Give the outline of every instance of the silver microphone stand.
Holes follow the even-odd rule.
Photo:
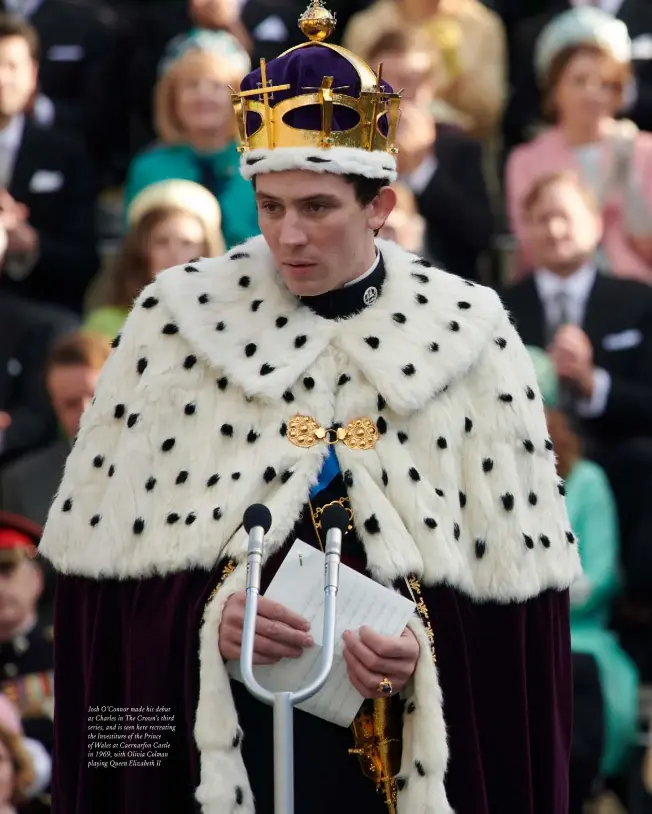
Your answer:
[[[249,533],[245,615],[243,627],[240,667],[244,683],[250,693],[263,703],[273,706],[274,732],[274,814],[294,814],[294,761],[293,738],[293,707],[315,695],[324,685],[332,668],[335,640],[336,603],[337,596],[340,559],[343,533],[349,523],[348,514],[340,504],[333,504],[325,509],[322,516],[322,529],[326,530],[325,559],[323,637],[321,658],[318,674],[310,684],[295,692],[271,692],[260,685],[253,673],[253,657],[256,621],[262,562],[264,534],[271,524],[271,516],[265,507],[250,507],[245,514],[245,528]],[[267,512],[270,522],[265,530],[265,523],[261,521],[252,526],[246,514],[255,509]]]

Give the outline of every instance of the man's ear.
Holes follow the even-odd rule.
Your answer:
[[[382,188],[374,200],[369,205],[369,213],[368,225],[371,230],[376,231],[382,228],[397,202],[397,196],[395,191],[390,185]]]

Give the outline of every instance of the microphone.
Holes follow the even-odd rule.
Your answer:
[[[321,524],[322,530],[326,532],[325,549],[325,595],[336,595],[338,589],[340,560],[343,535],[349,524],[349,515],[340,503],[334,503],[327,506],[322,513]]]
[[[264,536],[270,529],[272,520],[271,513],[265,505],[259,504],[253,504],[246,509],[243,519],[243,525],[249,536],[248,551],[247,585],[246,589],[247,595],[252,593],[259,594]]]
[[[321,524],[322,529],[326,530],[327,535],[331,530],[336,529],[343,535],[349,524],[349,517],[348,513],[340,503],[336,502],[325,507],[322,513]]]
[[[246,582],[245,613],[243,622],[240,667],[244,682],[251,693],[260,700],[265,700],[265,691],[258,683],[253,674],[253,660],[256,620],[261,581],[262,560],[264,536],[269,531],[272,521],[271,513],[267,507],[261,504],[252,504],[244,511],[243,526],[249,535],[247,561]]]
[[[267,533],[271,527],[272,519],[269,509],[264,504],[253,504],[248,507],[245,512],[243,518],[243,525],[248,535],[255,528],[260,526],[263,530],[263,534]]]

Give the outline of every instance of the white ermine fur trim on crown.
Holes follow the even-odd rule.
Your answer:
[[[258,149],[242,154],[240,170],[243,177],[249,181],[257,174],[293,170],[303,170],[320,173],[353,174],[372,179],[385,179],[392,183],[397,179],[396,158],[385,151],[368,151],[353,147],[311,148],[280,147],[272,149]]]
[[[246,565],[242,564],[227,578],[206,607],[204,623],[200,635],[200,689],[194,734],[201,760],[201,777],[196,796],[203,814],[229,814],[236,810],[245,814],[255,814],[255,803],[241,752],[243,734],[239,727],[237,713],[230,690],[227,669],[219,653],[218,633],[224,606],[231,595],[245,588]],[[405,692],[406,711],[403,720],[403,751],[397,814],[453,814],[447,799],[444,782],[448,758],[448,751],[441,690],[428,638],[421,620],[416,614],[408,624],[419,642],[420,653],[415,673]]]

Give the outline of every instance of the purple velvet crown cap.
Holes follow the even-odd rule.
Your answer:
[[[288,90],[274,92],[269,100],[272,107],[284,100],[313,92],[321,86],[324,77],[333,77],[333,91],[359,99],[361,91],[360,79],[353,65],[344,57],[332,49],[318,43],[313,43],[304,47],[282,54],[267,64],[267,83],[275,85],[290,85]],[[320,131],[322,121],[321,106],[311,104],[289,112],[284,118],[285,124],[298,129]],[[333,104],[332,132],[337,132],[351,129],[359,123],[359,117],[355,111],[342,105]],[[259,66],[242,80],[240,91],[254,90],[262,84],[261,71]],[[257,113],[247,112],[247,135],[251,135],[262,123]],[[383,114],[378,123],[378,129],[385,137],[388,133],[387,116]],[[392,94],[392,89],[386,82],[381,81],[382,90]],[[261,101],[263,97],[252,97]]]

